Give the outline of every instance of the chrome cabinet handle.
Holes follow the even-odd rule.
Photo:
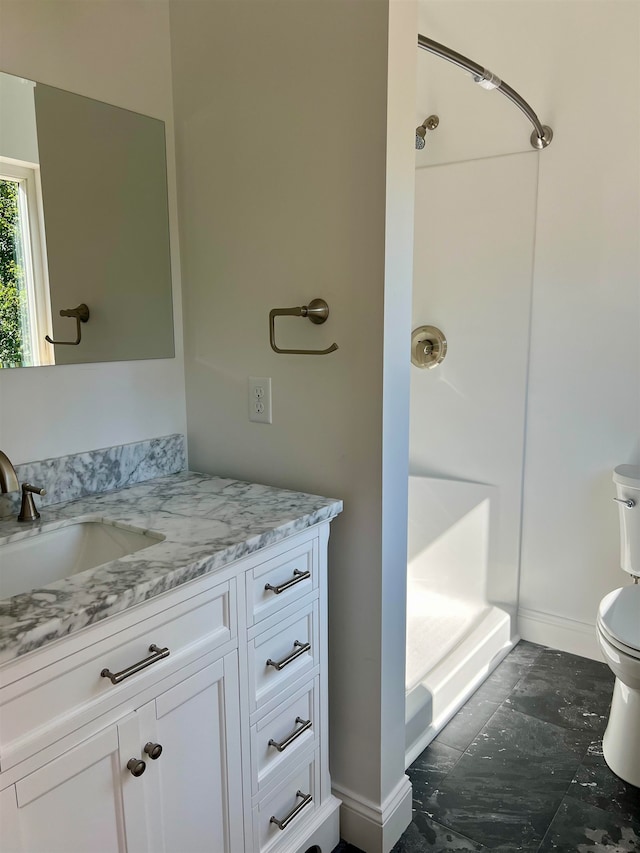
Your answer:
[[[302,643],[296,640],[294,643],[295,651],[294,651],[286,657],[280,661],[275,661],[270,658],[266,660],[266,665],[274,667],[278,672],[291,663],[303,654],[311,650],[311,643]]]
[[[100,673],[101,677],[109,678],[112,684],[117,684],[129,677],[137,673],[156,662],[169,656],[170,652],[168,648],[160,648],[154,644],[150,644],[149,651],[153,653],[148,657],[136,663],[117,673],[112,673],[108,668],[104,668]]]
[[[163,752],[163,748],[161,744],[149,742],[144,746],[143,751],[153,760],[157,760]]]
[[[613,498],[614,501],[619,503],[623,505],[627,508],[633,508],[636,504],[634,500],[632,499]]]
[[[296,724],[300,724],[300,728],[296,729],[288,736],[282,742],[278,742],[273,739],[269,740],[268,745],[276,748],[280,752],[284,751],[289,746],[306,731],[312,727],[312,720],[305,720],[300,717],[296,717],[295,722]]]
[[[294,569],[292,578],[280,585],[274,586],[268,583],[264,585],[265,590],[269,590],[278,595],[295,585],[311,577],[311,571],[302,571],[298,569]]]
[[[131,758],[127,763],[126,767],[135,778],[140,777],[144,773],[146,769],[146,765],[145,761],[141,759]]]
[[[272,815],[269,822],[276,824],[280,830],[284,830],[306,806],[310,804],[313,801],[312,794],[305,794],[299,790],[296,793],[296,798],[303,797],[302,801],[295,806],[290,813],[281,820]]]

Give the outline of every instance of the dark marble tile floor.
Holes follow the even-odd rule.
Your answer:
[[[640,853],[640,790],[620,780],[609,770],[602,755],[602,736],[606,726],[614,678],[605,664],[521,641],[407,771],[413,786],[413,820],[391,853],[488,853]],[[361,853],[354,847],[342,841],[333,853]]]

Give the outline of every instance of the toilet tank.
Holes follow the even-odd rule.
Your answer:
[[[616,486],[616,497],[622,501],[633,501],[634,505],[629,508],[625,503],[619,502],[621,557],[621,566],[623,570],[633,575],[640,577],[640,466],[626,465],[620,465],[614,469],[613,480]]]

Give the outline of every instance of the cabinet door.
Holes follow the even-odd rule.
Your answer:
[[[149,850],[144,821],[143,791],[139,779],[133,777],[126,767],[127,761],[134,756],[139,737],[136,732],[137,720],[133,714],[119,724],[112,726],[78,745],[2,792],[0,796],[2,835],[0,846],[2,853],[115,853],[141,853]]]
[[[162,746],[162,754],[155,760],[148,760],[145,778],[148,827],[153,853],[237,853],[245,849],[243,832],[237,651],[206,667],[138,710],[142,738]]]

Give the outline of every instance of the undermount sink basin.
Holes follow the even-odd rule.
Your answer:
[[[143,533],[110,525],[97,521],[84,521],[0,545],[0,598],[5,598],[47,585],[151,546],[165,538],[159,534]]]

